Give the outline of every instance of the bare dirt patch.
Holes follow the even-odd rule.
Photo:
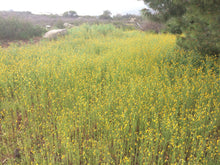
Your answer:
[[[6,48],[10,46],[11,44],[15,44],[19,46],[22,46],[28,44],[35,44],[39,42],[42,38],[43,37],[35,37],[29,40],[0,40],[0,45],[2,48]]]

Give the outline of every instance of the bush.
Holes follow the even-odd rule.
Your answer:
[[[180,22],[181,22],[181,28],[183,31],[184,35],[179,37],[177,41],[177,44],[181,47],[187,50],[194,50],[198,51],[204,56],[208,55],[213,56],[217,55],[218,57],[220,53],[220,39],[219,26],[220,22],[219,11],[220,1],[219,1],[215,3],[215,1],[205,1],[199,2],[195,0],[188,4],[187,11],[182,18]]]
[[[55,24],[56,27],[60,29],[63,29],[64,27],[64,22],[62,20],[58,20]]]
[[[156,33],[159,33],[163,28],[163,24],[161,23],[150,21],[148,21],[144,23],[142,28],[143,28],[144,31],[148,31]]]
[[[182,33],[181,26],[178,22],[177,19],[173,18],[171,18],[166,24],[166,31],[167,31],[173,34],[181,34]]]
[[[116,28],[121,29],[124,31],[134,30],[136,28],[132,25],[134,24],[126,24],[122,22],[113,22],[113,24]]]
[[[181,47],[187,50],[195,50],[199,51],[202,55],[217,55],[217,57],[220,53],[220,40],[218,16],[213,14],[200,14],[200,17],[195,16],[190,14],[187,14],[184,18],[184,20],[185,26],[183,26],[184,30],[184,36],[180,36],[177,41],[177,44]]]
[[[7,19],[0,17],[0,39],[5,40],[24,40],[32,38],[36,36],[41,36],[45,31],[46,30],[37,25],[34,25],[26,21],[14,18],[9,18]]]

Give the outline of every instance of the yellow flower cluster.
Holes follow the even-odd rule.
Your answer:
[[[10,164],[17,162],[21,164],[219,164],[219,153],[220,145],[219,134],[220,107],[219,98],[219,65],[215,58],[206,57],[205,62],[195,60],[196,52],[186,52],[180,49],[175,49],[175,36],[168,34],[148,34],[136,31],[124,31],[115,28],[111,25],[84,25],[70,30],[68,35],[55,41],[42,41],[38,44],[19,47],[15,45],[8,48],[0,48],[0,160],[6,160]],[[11,155],[16,148],[20,149],[21,159],[13,159]]]

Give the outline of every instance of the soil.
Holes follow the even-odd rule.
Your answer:
[[[35,44],[39,42],[42,38],[43,37],[35,37],[30,40],[0,40],[0,45],[2,48],[6,48],[10,46],[11,44],[15,44],[19,46],[22,46],[28,44]]]

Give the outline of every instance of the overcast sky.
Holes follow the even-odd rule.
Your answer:
[[[118,14],[125,14],[132,11],[136,13],[139,13],[139,9],[140,10],[146,7],[146,6],[143,1],[133,0],[1,0],[0,9],[5,11],[9,10],[20,11],[29,11],[33,13],[46,13],[61,14],[66,11],[72,10],[76,11],[78,15],[100,15],[102,14],[104,10],[108,10],[112,12],[113,15]]]

